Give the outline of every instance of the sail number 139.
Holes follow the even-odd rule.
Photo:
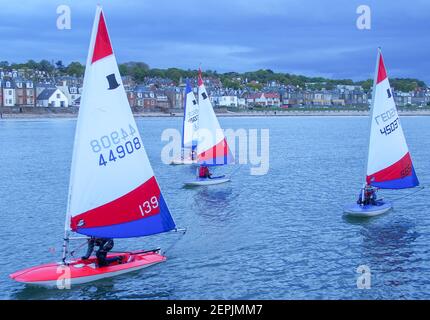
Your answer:
[[[145,216],[151,213],[153,210],[158,208],[159,206],[158,200],[156,196],[152,196],[150,199],[144,202],[140,205],[139,206],[140,212],[142,216]]]

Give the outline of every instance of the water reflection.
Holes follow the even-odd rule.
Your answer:
[[[55,299],[67,299],[74,295],[81,296],[84,300],[85,298],[92,299],[104,299],[115,298],[113,297],[109,297],[115,290],[115,281],[118,279],[111,278],[107,278],[88,284],[72,285],[70,289],[65,289],[61,290],[55,287],[48,288],[30,285],[24,285],[19,289],[17,289],[13,295],[13,299],[20,299],[25,300],[32,299],[36,300]]]
[[[394,274],[398,272],[405,274],[410,271],[411,261],[415,255],[414,244],[420,235],[415,229],[415,223],[407,219],[396,220],[385,223],[381,219],[379,223],[363,223],[363,227],[360,231],[363,240],[362,245],[362,250],[363,262],[369,265],[372,270],[376,270],[378,276],[382,278],[386,278],[385,285],[398,287],[408,282],[407,278]]]
[[[415,224],[408,220],[403,220],[392,223],[382,224],[369,224],[364,226],[360,233],[363,237],[363,246],[364,252],[375,259],[395,257],[400,255],[407,258],[413,254],[412,247],[412,243],[419,237],[419,233],[414,230]]]
[[[219,220],[227,219],[234,214],[232,202],[237,196],[233,191],[232,187],[219,185],[221,186],[217,186],[199,187],[193,197],[193,206],[195,209],[197,215],[208,218],[215,217]]]

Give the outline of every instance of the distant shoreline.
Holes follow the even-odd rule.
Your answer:
[[[301,110],[279,111],[274,111],[254,111],[232,112],[222,112],[216,113],[218,117],[283,117],[306,116],[368,116],[368,111],[340,110]],[[2,113],[1,119],[53,119],[57,118],[62,119],[72,119],[77,118],[77,112],[66,112],[42,112]],[[134,112],[134,116],[138,118],[157,117],[169,118],[170,117],[181,117],[184,115],[180,112],[169,113],[155,112]],[[399,115],[404,116],[430,116],[430,110],[426,109],[427,110],[417,110],[405,111],[399,110]]]

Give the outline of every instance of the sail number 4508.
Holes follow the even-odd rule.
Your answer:
[[[142,203],[144,204],[139,205],[139,208],[142,216],[145,216],[151,213],[154,209],[158,208],[159,205],[158,200],[156,196],[153,196],[148,200],[144,202]]]

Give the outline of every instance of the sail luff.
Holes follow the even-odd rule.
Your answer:
[[[71,219],[70,207],[71,199],[73,191],[73,177],[76,171],[76,158],[77,152],[80,142],[80,125],[81,121],[79,121],[80,115],[83,113],[79,112],[78,113],[76,124],[72,155],[71,168],[69,182],[69,186],[67,206],[66,216],[65,223],[65,230],[70,232],[70,217]],[[91,64],[92,53],[94,50],[95,36],[96,38],[99,21],[99,17],[102,10],[101,6],[97,5],[91,33],[90,40],[86,62],[86,66],[84,74],[84,83],[85,85],[85,80],[88,76],[89,68],[86,67]],[[85,99],[84,90],[81,96],[81,107],[86,105],[82,100]]]
[[[381,51],[380,47],[378,47],[375,68],[373,83],[372,88],[372,98],[369,112],[368,127],[368,131],[369,137],[367,147],[367,154],[365,164],[365,170],[364,174],[363,185],[365,185],[368,183],[366,182],[368,169],[369,159],[370,151],[369,153],[370,146],[371,132],[372,126],[373,120],[372,122],[373,117],[375,98],[376,87],[378,74],[379,64],[380,59]]]
[[[187,94],[186,89],[185,87],[184,102],[184,110],[183,114],[182,131],[182,139],[181,143],[182,155],[182,159],[184,156],[184,148],[185,130],[186,115],[187,111]]]

